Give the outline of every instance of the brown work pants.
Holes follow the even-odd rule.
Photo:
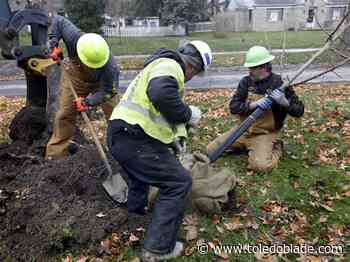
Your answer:
[[[77,61],[71,60],[64,60],[62,68],[62,73],[60,87],[59,109],[55,116],[53,131],[53,134],[48,143],[46,149],[46,158],[50,157],[54,157],[54,158],[66,156],[68,155],[68,147],[75,131],[75,124],[78,111],[73,106],[74,97],[69,86],[73,87],[79,97],[86,97],[91,93],[96,92],[100,87],[99,83],[94,79],[92,74],[87,69],[82,67]],[[110,100],[101,105],[107,120],[108,120],[117,102],[117,95]]]
[[[282,155],[282,150],[281,146],[276,143],[277,137],[277,131],[273,132],[268,132],[264,134],[255,134],[247,133],[241,136],[232,146],[238,148],[245,148],[249,150],[248,157],[248,169],[259,172],[269,172],[273,170],[278,164],[279,160]],[[217,138],[213,141],[207,146],[207,153],[209,154],[215,150],[218,146],[224,142],[227,138],[237,127],[236,126],[230,130]]]

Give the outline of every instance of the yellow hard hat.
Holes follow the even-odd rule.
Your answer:
[[[93,33],[87,33],[82,35],[79,39],[77,43],[77,50],[78,56],[82,63],[86,65],[87,67],[95,69],[103,67],[109,59],[110,53],[110,49],[107,43],[104,38],[97,34]]]

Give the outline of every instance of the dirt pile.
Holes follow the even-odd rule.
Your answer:
[[[35,143],[35,138],[40,137],[28,132],[28,128],[24,126],[17,128],[16,141],[10,145],[0,145],[0,261],[34,261],[48,261],[47,258],[71,248],[90,247],[94,249],[100,246],[100,242],[108,233],[115,232],[132,231],[141,226],[144,227],[149,218],[137,218],[129,217],[125,209],[115,207],[113,203],[108,200],[101,186],[101,181],[105,179],[103,174],[104,166],[94,146],[86,144],[79,148],[78,153],[66,159],[46,161],[39,155],[34,154],[30,149]],[[19,134],[24,131],[27,134]]]

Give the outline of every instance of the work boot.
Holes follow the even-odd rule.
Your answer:
[[[144,262],[154,262],[167,260],[181,256],[184,247],[182,242],[177,241],[173,251],[167,254],[159,254],[153,253],[144,249],[142,250],[141,259]]]
[[[79,151],[79,147],[78,145],[74,143],[70,143],[68,147],[68,151],[70,155],[74,155],[75,154]]]
[[[281,151],[282,154],[284,150],[284,144],[282,140],[278,139],[274,142],[273,147],[274,148],[272,149],[277,150]]]
[[[246,148],[242,147],[239,147],[232,146],[228,147],[225,151],[225,153],[228,153],[235,156],[243,155],[247,155],[248,154],[248,150]]]

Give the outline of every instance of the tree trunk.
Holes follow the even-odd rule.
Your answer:
[[[344,33],[344,40],[347,45],[347,48],[350,48],[350,28],[348,28]],[[350,3],[349,1],[348,7],[346,13],[350,10]],[[350,18],[348,15],[347,19],[347,23],[350,23]]]

